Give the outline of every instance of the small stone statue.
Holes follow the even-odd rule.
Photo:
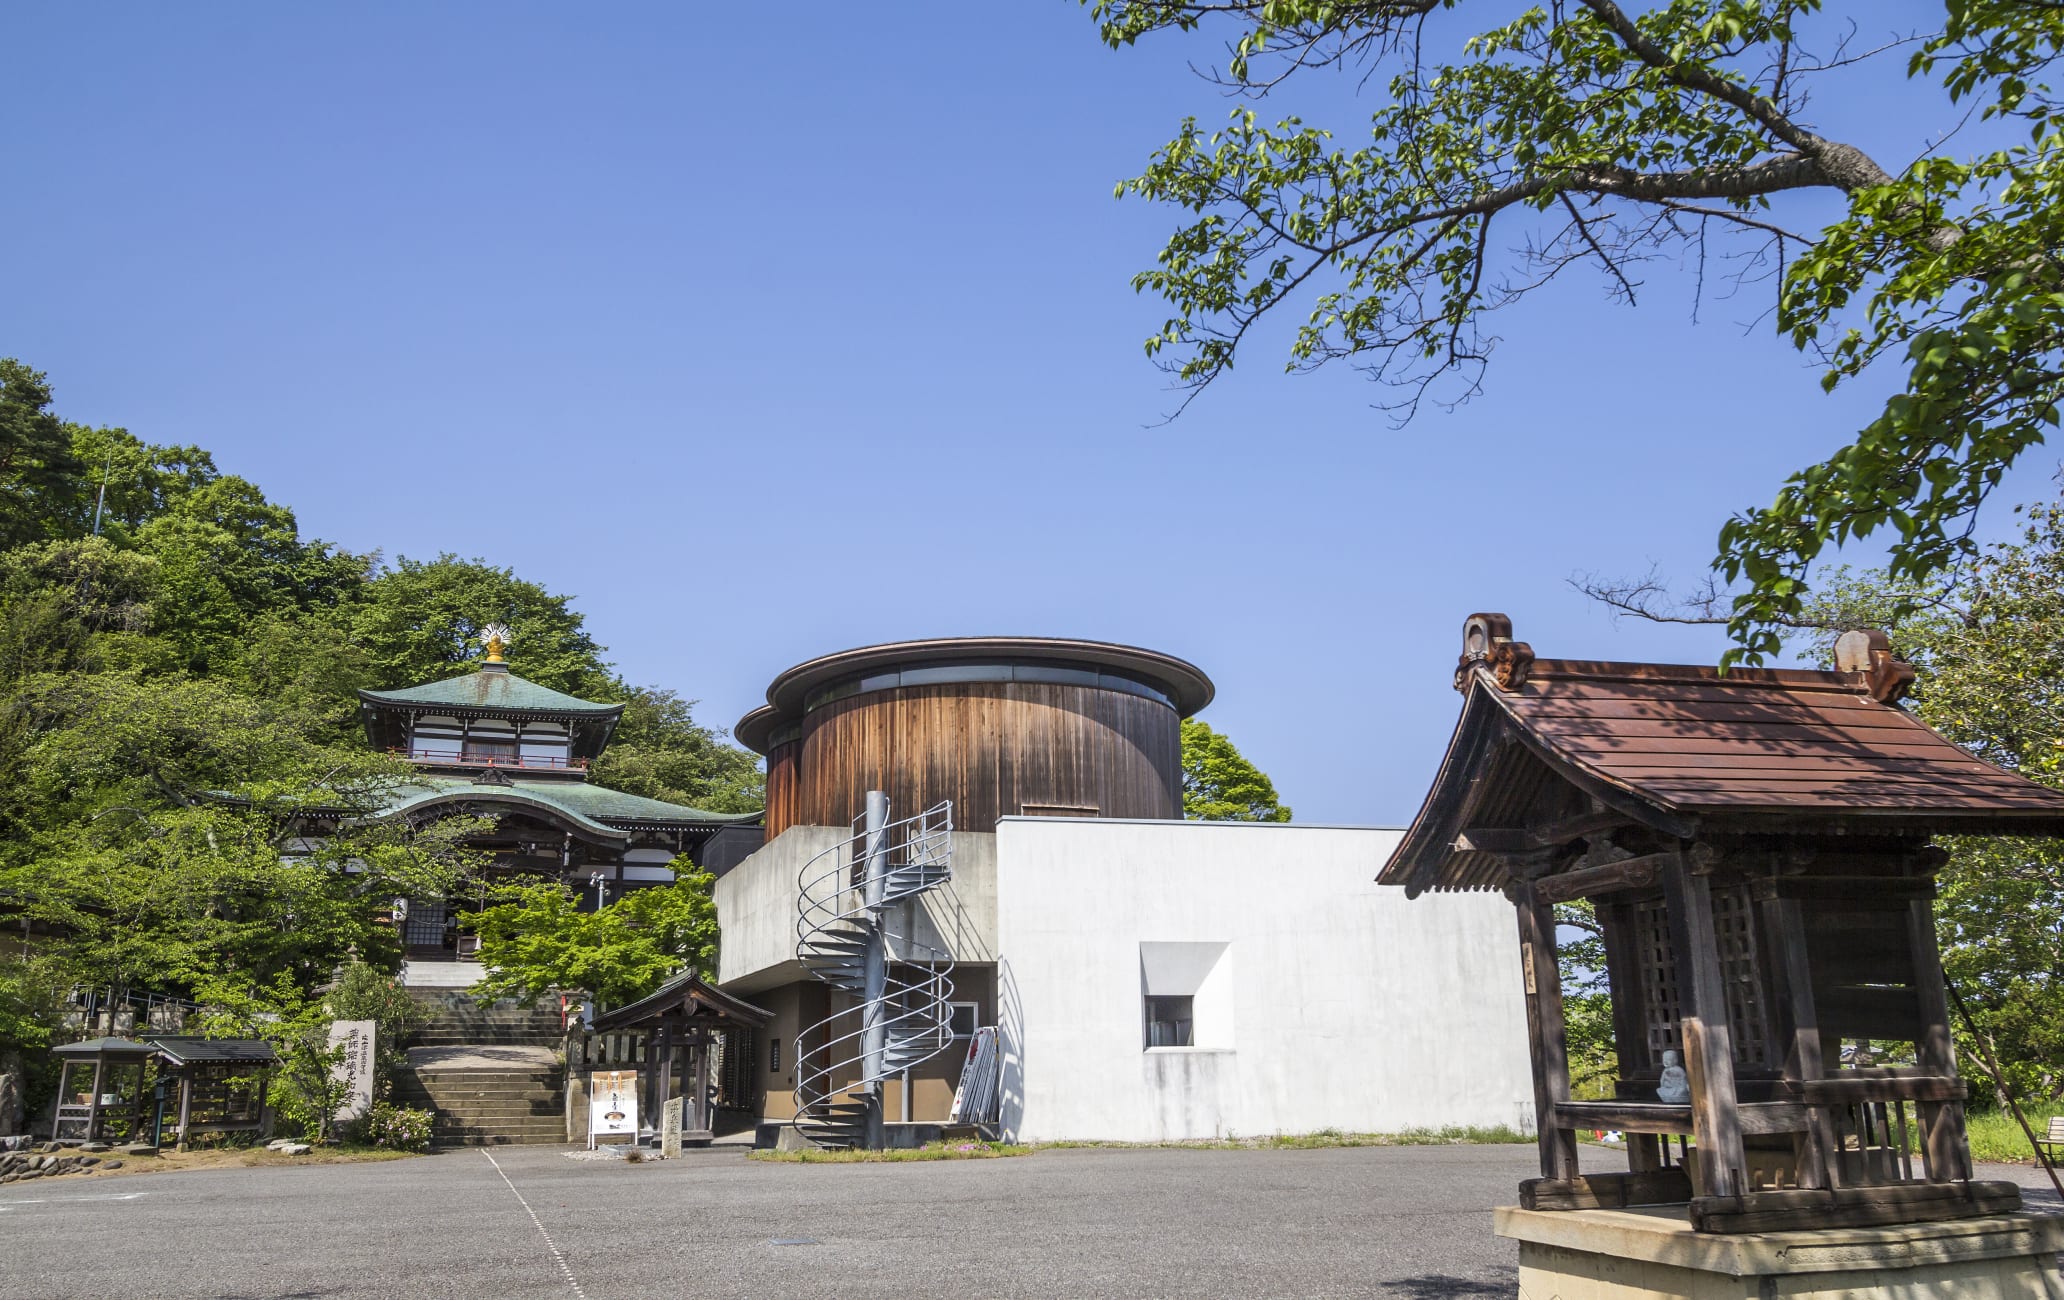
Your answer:
[[[1675,1050],[1664,1050],[1663,1055],[1663,1066],[1656,1094],[1659,1100],[1667,1104],[1680,1105],[1688,1103],[1691,1098],[1687,1074],[1681,1065],[1679,1055]]]

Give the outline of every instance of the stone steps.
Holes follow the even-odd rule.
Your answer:
[[[396,1101],[434,1111],[432,1138],[439,1145],[487,1145],[517,1143],[556,1143],[564,1141],[564,1068],[513,1061],[501,1067],[475,1062],[457,1066],[429,1060],[396,1080]],[[466,992],[452,989],[410,988],[410,995],[431,1014],[413,1041],[418,1048],[456,1048],[559,1047],[564,1036],[557,999],[528,1010],[506,1000],[484,1008]]]
[[[564,1125],[555,1125],[550,1131],[524,1132],[462,1130],[448,1131],[433,1131],[432,1138],[434,1144],[442,1146],[535,1145],[562,1144],[566,1141]]]

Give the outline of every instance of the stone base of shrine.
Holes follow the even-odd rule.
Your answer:
[[[1916,1300],[2064,1300],[2064,1274],[2058,1256],[2064,1249],[2064,1216],[2020,1212],[1951,1221],[1894,1226],[1730,1235],[1695,1233],[1682,1205],[1620,1210],[1532,1211],[1507,1206],[1495,1210],[1497,1234],[1518,1241],[1520,1300],[1780,1300],[1851,1300],[1864,1296]]]

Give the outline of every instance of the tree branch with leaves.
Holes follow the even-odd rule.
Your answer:
[[[1577,267],[1596,269],[1612,294],[1632,304],[1648,261],[1696,259],[1702,286],[1709,248],[1721,247],[1738,284],[1770,282],[1773,327],[1822,366],[1827,388],[1888,371],[1900,388],[1844,449],[1788,478],[1770,505],[1740,510],[1720,528],[1714,572],[1726,589],[1731,661],[1761,662],[1802,614],[1813,564],[1830,546],[1892,530],[1892,576],[1920,582],[1971,553],[1975,514],[2005,471],[2055,427],[2064,390],[2064,202],[2064,125],[2048,77],[2064,49],[2064,7],[2036,0],[1949,0],[1941,31],[1902,33],[1863,51],[1830,11],[1869,21],[1873,6],[1805,0],[1669,0],[1637,10],[1612,0],[1553,0],[1494,26],[1456,28],[1489,5],[1473,0],[1225,0],[1084,0],[1114,49],[1159,33],[1227,29],[1224,70],[1211,80],[1246,99],[1216,131],[1189,120],[1119,192],[1190,213],[1134,288],[1161,297],[1173,311],[1145,345],[1191,400],[1235,365],[1263,318],[1300,312],[1285,364],[1292,372],[1347,361],[1395,390],[1384,406],[1402,423],[1428,399],[1453,405],[1480,391],[1496,344],[1493,315]],[[1889,166],[1860,145],[1815,130],[1809,97],[1841,93],[1844,72],[1904,52],[1910,92],[1961,104],[2011,130],[2001,145],[1958,158],[1920,141],[1912,163]],[[1351,69],[1388,93],[1363,124],[1339,135],[1290,115],[1270,122],[1254,105],[1317,68]],[[1780,215],[1791,197],[1816,190],[1839,198],[1845,215],[1818,233],[1798,231]],[[1454,62],[1427,59],[1439,47],[1461,49]]]

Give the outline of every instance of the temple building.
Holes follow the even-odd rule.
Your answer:
[[[1374,880],[1401,837],[1397,829],[1182,820],[1181,721],[1210,703],[1215,687],[1197,666],[1159,651],[1070,638],[968,637],[869,646],[816,658],[780,674],[734,734],[768,760],[766,844],[740,861],[712,866],[721,929],[718,986],[766,1012],[734,1095],[752,1099],[762,1141],[850,1146],[919,1139],[954,1122],[1022,1138],[1161,1141],[1335,1129],[1368,1132],[1532,1124],[1520,975],[1503,900],[1461,897],[1414,904]]]
[[[505,658],[506,628],[488,628],[486,656],[476,672],[392,691],[359,691],[366,734],[372,747],[405,757],[416,770],[380,814],[420,824],[451,816],[489,816],[495,824],[471,844],[494,855],[489,869],[556,879],[581,892],[584,908],[617,897],[626,890],[673,882],[672,862],[683,853],[701,864],[734,839],[749,849],[759,844],[760,813],[717,813],[612,790],[590,782],[588,769],[610,742],[624,706],[578,699],[511,673]],[[468,961],[472,938],[460,934],[455,915],[473,899],[412,899],[400,919],[407,963],[403,981],[414,986],[465,985],[477,978],[480,968]]]

